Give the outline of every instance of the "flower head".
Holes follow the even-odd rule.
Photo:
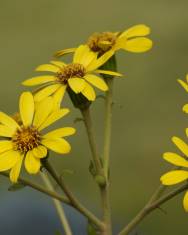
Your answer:
[[[109,32],[95,33],[89,37],[89,38],[86,44],[88,45],[91,50],[101,55],[109,51],[111,51],[113,55],[117,50],[122,49],[123,49],[130,52],[139,53],[148,51],[152,46],[152,42],[149,38],[145,37],[150,34],[150,28],[145,25],[140,24],[142,25],[137,25],[130,28],[129,29],[122,32]],[[56,56],[61,56],[65,54],[73,52],[76,48],[72,48],[68,49],[62,50],[56,53]]]
[[[165,152],[163,156],[165,160],[174,165],[180,167],[180,169],[174,170],[167,173],[162,176],[160,180],[161,180],[162,184],[167,185],[174,185],[182,182],[187,180],[188,178],[188,145],[184,141],[177,137],[173,137],[172,140],[173,142],[183,154],[183,156],[181,156],[178,154],[171,152]],[[183,204],[184,208],[188,213],[188,191],[187,191],[184,197]],[[186,131],[186,132],[188,136],[188,128]]]
[[[28,173],[32,174],[36,174],[40,170],[41,164],[41,159],[46,157],[48,149],[61,154],[65,154],[70,152],[71,148],[70,144],[62,137],[66,137],[75,133],[75,129],[71,127],[66,127],[57,129],[46,134],[43,134],[41,131],[59,119],[66,115],[70,111],[67,109],[63,109],[53,110],[53,98],[49,97],[45,99],[36,106],[34,102],[33,95],[29,92],[23,92],[20,97],[19,108],[20,115],[21,119],[21,124],[17,122],[11,117],[0,111],[0,138],[1,136],[0,145],[0,171],[10,170],[10,178],[12,182],[17,182],[20,172],[23,160]]]
[[[104,80],[100,77],[96,75],[97,73],[113,75],[117,76],[121,76],[121,74],[115,72],[102,70],[97,69],[102,66],[111,56],[112,52],[107,53],[97,59],[97,54],[91,51],[87,45],[80,45],[76,50],[73,57],[73,62],[69,64],[59,61],[53,61],[49,64],[44,64],[37,67],[36,71],[45,71],[54,73],[54,75],[50,75],[38,76],[27,80],[22,83],[26,86],[45,85],[34,96],[35,101],[38,102],[51,95],[53,95],[59,106],[59,101],[61,101],[64,95],[66,88],[68,87],[77,94],[81,93],[83,95],[90,101],[94,101],[96,96],[92,85],[98,88],[103,91],[107,91],[108,89],[107,85]]]

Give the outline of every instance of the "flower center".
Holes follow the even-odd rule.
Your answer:
[[[22,152],[20,153],[25,153],[32,149],[36,147],[40,144],[40,140],[41,140],[40,134],[36,128],[32,127],[23,127],[20,129],[18,129],[12,138],[13,145],[15,150]]]
[[[67,84],[68,79],[74,77],[83,78],[86,72],[86,71],[83,65],[78,63],[71,63],[73,64],[69,64],[63,67],[60,72],[56,73],[58,74],[56,75],[59,81],[64,84]]]
[[[90,48],[91,50],[95,52],[99,52],[99,54],[102,54],[111,49],[115,43],[117,38],[115,34],[111,32],[103,32],[101,33],[95,33],[89,37],[87,44]]]

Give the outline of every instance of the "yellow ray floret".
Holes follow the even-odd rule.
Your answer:
[[[70,144],[63,138],[71,135],[75,133],[75,129],[71,127],[65,127],[55,130],[43,135],[40,131],[52,124],[56,121],[61,118],[70,111],[67,109],[59,109],[54,110],[54,104],[53,97],[48,97],[44,99],[36,105],[34,102],[34,96],[29,92],[23,92],[20,97],[19,107],[19,111],[21,119],[21,126],[15,120],[4,113],[0,111],[0,171],[5,171],[10,170],[10,180],[13,182],[17,182],[21,169],[22,164],[23,160],[27,172],[31,174],[35,174],[39,172],[41,165],[41,159],[46,157],[48,149],[56,152],[57,153],[64,154],[69,153],[71,149]]]
[[[175,170],[168,172],[162,176],[161,177],[160,179],[163,185],[167,185],[168,186],[173,185],[186,181],[188,178],[188,169],[187,171],[188,165],[188,158],[187,160],[188,154],[188,147],[187,143],[186,143],[178,137],[173,137],[172,140],[173,142],[183,154],[183,156],[181,156],[178,154],[172,152],[168,152],[164,153],[163,158],[168,162],[180,168],[177,169],[179,170]],[[184,210],[188,212],[188,193],[186,193],[184,198],[183,201]],[[184,168],[186,169],[181,169]]]
[[[98,58],[97,53],[91,51],[88,45],[80,45],[75,51],[73,56],[73,60],[70,64],[66,64],[60,61],[53,61],[49,64],[45,64],[41,65],[36,68],[37,71],[48,72],[52,73],[54,75],[46,75],[34,77],[27,80],[23,82],[23,85],[28,86],[42,85],[38,92],[35,93],[34,99],[36,102],[40,102],[47,97],[52,95],[54,98],[54,104],[56,108],[59,108],[67,87],[69,87],[74,93],[79,94],[79,93],[86,97],[90,101],[94,101],[96,96],[94,91],[93,86],[103,91],[107,91],[108,87],[104,79],[99,76],[99,74],[106,74],[114,76],[122,76],[121,74],[116,72],[98,69],[114,54],[111,50]]]

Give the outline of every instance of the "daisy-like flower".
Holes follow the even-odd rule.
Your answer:
[[[102,70],[97,69],[102,65],[111,57],[112,53],[110,52],[98,58],[96,53],[92,52],[87,45],[80,45],[76,50],[73,57],[73,62],[69,64],[66,64],[60,61],[51,61],[51,64],[44,64],[37,67],[36,71],[45,71],[54,73],[54,75],[50,75],[38,76],[27,80],[22,83],[26,86],[45,85],[34,95],[34,101],[38,102],[51,95],[53,95],[59,106],[59,101],[61,101],[64,95],[66,88],[68,87],[77,94],[80,93],[86,97],[90,101],[94,101],[96,97],[95,91],[91,85],[92,85],[103,91],[108,90],[108,86],[102,78],[96,75],[96,73],[106,74],[118,76],[122,76],[119,73],[110,71]]]
[[[163,185],[167,185],[168,186],[177,184],[187,180],[188,178],[188,145],[184,141],[177,137],[173,137],[172,140],[173,142],[183,154],[183,156],[180,156],[179,154],[171,152],[165,152],[163,156],[165,160],[174,165],[180,167],[180,169],[171,171],[163,175],[160,179]],[[187,191],[184,197],[183,201],[183,205],[186,212],[188,212],[188,191]],[[188,137],[188,129],[186,129],[186,133]]]
[[[0,111],[0,138],[1,136],[0,145],[0,172],[10,170],[10,180],[13,182],[17,182],[20,172],[23,160],[27,172],[31,174],[35,174],[39,172],[41,165],[41,159],[46,157],[48,149],[60,154],[65,154],[70,152],[71,148],[70,144],[62,137],[66,137],[75,133],[75,129],[71,127],[66,127],[57,129],[46,134],[42,134],[42,130],[61,118],[70,111],[67,109],[59,109],[53,112],[53,98],[51,97],[46,98],[35,107],[33,95],[29,92],[23,92],[20,97],[19,105],[19,109],[22,125],[19,124],[11,117]]]
[[[139,53],[148,51],[152,46],[152,42],[149,38],[145,37],[150,34],[150,28],[145,25],[140,24],[142,25],[137,25],[130,28],[129,29],[122,32],[109,32],[95,33],[88,38],[87,44],[91,50],[98,53],[98,55],[101,55],[108,51],[114,52],[111,54],[114,54],[117,50],[122,49],[123,49],[130,52]],[[65,54],[73,52],[76,48],[71,48],[63,50],[57,52],[55,56],[61,56]]]

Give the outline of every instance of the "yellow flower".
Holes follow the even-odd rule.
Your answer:
[[[0,171],[5,171],[10,170],[10,178],[12,182],[17,182],[20,172],[23,160],[26,170],[31,174],[36,174],[40,170],[41,164],[41,159],[47,157],[47,148],[57,153],[61,154],[65,154],[70,152],[71,148],[70,144],[62,137],[66,137],[75,133],[75,129],[70,127],[66,127],[57,129],[46,134],[42,134],[41,131],[59,119],[66,115],[70,111],[67,109],[60,109],[53,112],[53,101],[52,97],[48,97],[41,102],[35,107],[33,95],[29,92],[23,92],[20,97],[19,106],[19,110],[22,124],[20,125],[11,117],[0,111]]]
[[[76,50],[73,57],[73,62],[69,64],[59,61],[51,61],[51,64],[44,64],[37,67],[36,71],[46,71],[51,72],[56,74],[54,75],[48,75],[38,76],[27,80],[22,83],[26,86],[45,85],[34,95],[34,101],[39,102],[50,95],[54,95],[54,99],[59,103],[63,97],[66,89],[68,87],[76,93],[80,93],[86,97],[90,101],[94,101],[96,97],[95,92],[92,85],[103,91],[107,91],[108,89],[107,85],[104,80],[100,77],[95,74],[97,73],[106,74],[118,76],[121,76],[121,74],[115,72],[97,69],[106,62],[111,56],[112,52],[107,53],[101,57],[97,58],[97,54],[91,51],[87,45],[80,45]]]
[[[95,33],[88,38],[87,44],[92,51],[96,52],[100,55],[101,55],[108,51],[112,51],[114,55],[117,50],[122,49],[123,49],[130,52],[139,53],[148,51],[152,46],[152,41],[148,38],[144,37],[150,34],[150,28],[146,26],[141,24],[142,25],[137,25],[130,28],[129,29],[122,32],[109,32]],[[71,48],[63,50],[57,52],[55,56],[61,56],[65,54],[73,52],[76,48]]]
[[[183,157],[178,154],[171,152],[165,152],[163,156],[165,160],[174,165],[179,167],[182,169],[175,170],[169,172],[163,175],[160,180],[161,180],[162,184],[167,185],[174,185],[182,182],[187,180],[188,178],[188,169],[187,171],[188,165],[188,145],[184,141],[177,137],[173,137],[172,140],[173,142],[183,154]],[[188,212],[188,191],[187,191],[184,197],[183,201],[183,205],[186,212]],[[188,128],[186,131],[186,132],[188,136]],[[181,168],[185,168],[186,169],[183,169]]]

